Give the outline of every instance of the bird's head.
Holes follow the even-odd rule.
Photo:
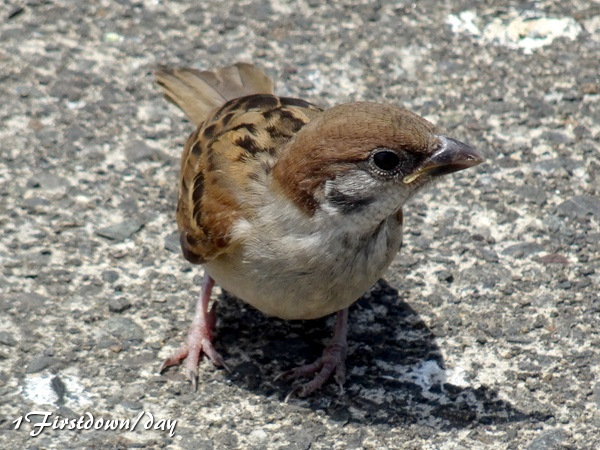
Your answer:
[[[320,213],[350,221],[376,223],[397,212],[412,195],[435,178],[474,166],[484,161],[480,153],[468,145],[439,133],[433,124],[408,110],[390,105],[366,102],[341,104],[324,112],[301,129],[283,152],[274,168],[273,175],[279,187],[302,211],[311,216]]]

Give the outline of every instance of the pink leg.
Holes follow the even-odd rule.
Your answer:
[[[321,388],[335,371],[334,379],[339,385],[342,393],[346,374],[345,360],[347,351],[347,331],[348,309],[343,309],[337,313],[334,336],[323,352],[322,356],[312,363],[292,369],[284,374],[293,377],[303,376],[306,377],[314,374],[314,378],[310,381],[296,388],[290,392],[286,398],[286,402],[296,391],[300,397],[304,397]]]
[[[162,372],[167,368],[179,364],[184,359],[186,359],[185,364],[187,375],[190,380],[195,391],[197,387],[198,370],[197,369],[202,353],[204,353],[215,365],[224,367],[228,369],[222,357],[215,349],[212,343],[212,332],[214,329],[216,321],[216,316],[214,310],[215,306],[208,312],[208,306],[214,281],[209,275],[205,273],[202,285],[200,297],[196,305],[195,314],[187,336],[186,343],[164,361],[159,371]]]

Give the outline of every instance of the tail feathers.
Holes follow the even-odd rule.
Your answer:
[[[218,69],[214,72],[208,71],[201,71],[190,68],[174,68],[162,67],[155,72],[158,85],[162,88],[166,99],[170,101],[183,110],[190,120],[198,125],[204,121],[211,110],[234,98],[255,94],[272,94],[274,85],[272,80],[260,69],[251,64],[243,63],[237,63],[233,65]]]

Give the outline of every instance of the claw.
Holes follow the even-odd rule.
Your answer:
[[[198,383],[198,375],[197,371],[193,370],[189,370],[188,373],[188,378],[191,383],[192,387],[192,392],[196,392],[197,391]]]
[[[171,366],[167,365],[167,360],[165,360],[161,365],[159,368],[158,372],[159,374],[163,374],[164,371],[169,367]]]
[[[183,346],[176,351],[171,356],[164,360],[159,369],[159,373],[161,374],[170,367],[180,364],[182,360],[186,358],[188,354],[188,350],[187,346]]]
[[[294,375],[294,369],[289,369],[291,370],[287,370],[280,373],[274,378],[274,381],[278,381],[279,379],[291,377]]]
[[[297,392],[300,390],[301,390],[302,386],[298,386],[294,388],[285,396],[284,403],[288,403],[289,399]]]
[[[345,392],[344,388],[343,383],[338,382],[339,391],[338,396],[343,396]],[[338,381],[337,378],[336,381]]]
[[[233,372],[229,365],[228,366],[225,362],[221,357],[221,360],[219,366],[224,368],[229,374],[233,373]]]

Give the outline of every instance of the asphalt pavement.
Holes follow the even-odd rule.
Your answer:
[[[7,0],[0,9],[0,448],[189,448],[324,449],[328,448],[497,449],[600,448],[600,7],[597,2],[359,1],[111,1]],[[231,373],[202,361],[198,392],[192,392],[180,367],[158,375],[159,363],[184,340],[202,277],[201,267],[189,265],[180,254],[174,232],[179,154],[192,125],[160,96],[151,71],[163,64],[211,69],[238,61],[256,62],[276,80],[277,94],[303,98],[324,107],[354,100],[384,101],[410,108],[486,154],[486,164],[444,178],[405,207],[405,245],[385,277],[350,310],[348,377],[343,393],[332,383],[308,398],[283,401],[297,382],[275,376],[288,369],[318,357],[331,332],[332,318],[293,323],[269,318],[219,290],[216,346],[232,369]]]

